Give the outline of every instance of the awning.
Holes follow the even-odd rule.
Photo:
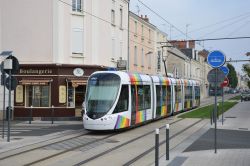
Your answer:
[[[76,87],[80,85],[86,85],[87,83],[87,79],[66,79],[67,82],[71,82],[73,87]]]
[[[18,82],[21,84],[24,85],[48,85],[51,81],[52,83],[52,79],[24,79]]]

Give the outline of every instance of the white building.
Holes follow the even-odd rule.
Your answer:
[[[13,55],[17,57],[21,65],[20,73],[17,76],[19,83],[19,91],[14,104],[15,108],[15,117],[27,116],[23,113],[32,105],[34,108],[34,116],[51,116],[45,112],[50,110],[53,105],[58,111],[58,116],[78,116],[84,99],[86,80],[91,73],[96,70],[104,70],[104,67],[117,67],[118,60],[127,60],[128,56],[128,0],[0,0],[0,51],[7,50],[13,50]],[[37,98],[45,101],[40,102],[28,99],[32,95],[42,89],[45,94],[37,93]],[[80,68],[81,78],[72,72]],[[26,92],[33,87],[37,91]],[[38,84],[34,86],[34,82]]]

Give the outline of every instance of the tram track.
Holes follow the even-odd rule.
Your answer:
[[[52,159],[58,156],[65,154],[69,152],[76,151],[74,150],[80,149],[86,146],[88,146],[92,144],[106,140],[114,136],[121,134],[122,133],[114,133],[99,139],[93,140],[95,141],[88,142],[84,144],[71,148],[62,151],[51,155],[43,158],[37,159],[39,160],[33,161],[25,164],[23,165],[28,166],[38,164],[47,160]],[[147,135],[151,134],[154,131],[149,131],[151,132],[147,132],[147,133],[135,138],[124,143],[108,150],[104,152],[89,158],[83,161],[85,163],[89,162],[108,153],[120,148],[121,147],[125,145],[135,141],[141,138],[142,138]],[[175,121],[169,124],[173,124],[181,121],[184,119],[179,119]],[[44,148],[42,147],[38,148],[36,149],[39,149]],[[162,128],[166,127],[164,126],[160,127]],[[44,147],[46,147],[45,145]],[[32,151],[31,149],[30,151]]]
[[[124,166],[128,166],[134,163],[151,152],[154,150],[155,150],[155,146],[152,147],[140,154],[124,164],[122,165]],[[169,137],[169,140],[171,140],[185,131],[189,129],[202,121],[204,120],[202,119],[200,119],[200,120],[188,126],[180,131]],[[159,145],[160,146],[161,146],[166,143],[166,140],[164,140],[160,142]]]
[[[44,148],[51,145],[58,143],[60,143],[73,139],[84,136],[89,134],[91,132],[86,132],[88,133],[84,133],[80,135],[74,136],[69,138],[54,142],[40,146],[33,148],[25,150],[22,150],[17,153],[16,153],[2,157],[0,157],[0,161],[5,159],[19,155],[23,155],[21,154],[29,152],[39,149]],[[47,142],[58,139],[58,138],[62,138],[61,134],[60,136],[59,136],[49,139],[39,142],[31,144],[17,148],[13,149],[0,153],[0,155],[8,153],[15,151],[16,151],[23,148],[23,149],[33,146],[41,144]],[[75,133],[74,131],[73,135]]]
[[[87,163],[95,159],[103,156],[106,155],[106,154],[118,149],[122,147],[138,140],[148,135],[153,133],[155,131],[152,131],[148,132],[142,135],[132,139],[121,144],[110,149],[100,153],[89,158],[74,165],[75,166],[79,166]],[[169,124],[172,125],[183,120],[184,119],[179,119],[175,121],[171,123]],[[166,125],[162,126],[158,129],[163,129],[165,126]]]

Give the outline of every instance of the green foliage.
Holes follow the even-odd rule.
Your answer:
[[[214,108],[214,104],[200,108],[197,109],[191,112],[189,112],[178,117],[181,118],[203,118],[208,119],[210,118],[211,112]],[[225,112],[231,108],[239,102],[224,102],[224,112]],[[222,103],[220,102],[218,109],[219,110],[219,114],[222,114]]]
[[[248,75],[249,79],[250,77],[250,65],[249,64],[245,64],[241,67],[243,67],[242,70],[244,72]],[[250,81],[248,81],[247,84],[250,89]]]
[[[234,88],[236,88],[238,83],[238,79],[237,74],[235,70],[234,66],[229,63],[228,62],[227,66],[229,69],[228,80],[229,78],[229,87]]]
[[[250,76],[250,65],[248,64],[244,64],[243,67],[243,69],[242,69],[248,76],[249,78]]]

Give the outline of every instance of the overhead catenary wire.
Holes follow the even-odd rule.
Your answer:
[[[237,32],[248,24],[250,23],[250,21],[246,21],[248,22],[245,22],[241,25],[228,34],[227,37],[229,37],[236,32]]]
[[[93,14],[81,9],[80,11],[97,19],[104,22],[109,24],[113,24],[112,22],[104,19]],[[136,32],[130,31],[129,29],[125,28],[122,29],[126,31],[127,31],[127,32],[132,34],[135,35],[142,37],[151,41],[151,42],[158,43],[157,41],[151,40],[153,39],[146,37],[148,36],[141,35]],[[72,6],[71,4],[66,2],[62,0],[57,0],[59,1],[66,5],[70,6],[71,8]],[[120,29],[119,26],[114,26],[116,27]]]
[[[229,23],[229,24],[224,25],[211,32],[208,33],[198,38],[203,38],[208,35],[210,35],[214,33],[222,30],[226,28],[230,28],[232,25],[242,21],[243,20],[244,20],[250,16],[246,16],[246,17],[240,19]]]
[[[214,26],[225,23],[226,22],[227,22],[240,18],[238,17],[248,16],[246,17],[250,16],[250,12],[249,12],[239,15],[229,18],[216,22],[205,26],[199,27],[201,28],[194,29],[188,32],[190,33],[188,34],[201,31]],[[181,35],[175,35],[177,36],[173,36],[176,38],[180,36]]]
[[[231,37],[225,38],[215,38],[201,39],[197,39],[185,40],[188,41],[194,41],[198,42],[201,41],[205,41],[222,40],[228,40],[245,39],[250,39],[250,36],[243,36],[241,37],[233,37],[229,38]],[[171,43],[171,41],[166,40],[166,42],[158,42],[151,39],[143,35],[141,35],[135,32],[133,32],[128,29],[124,28],[125,31],[129,31],[128,32],[133,34],[136,35],[143,37],[146,39],[150,40],[152,42],[160,44],[169,43]],[[109,24],[111,24],[113,23],[109,21],[95,15],[93,15],[93,14],[83,10],[81,10],[82,12],[87,14],[100,20]],[[57,0],[67,5],[72,7],[72,5],[62,0]],[[169,22],[162,17],[162,19],[164,19],[168,24]],[[181,31],[183,34],[185,33]],[[141,0],[137,0],[139,1]],[[172,25],[171,23],[170,25]]]

